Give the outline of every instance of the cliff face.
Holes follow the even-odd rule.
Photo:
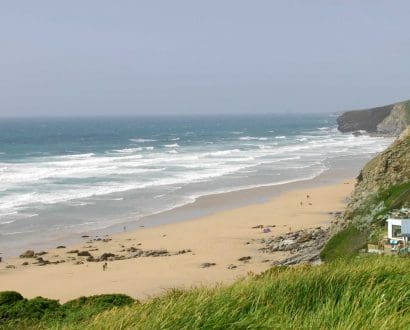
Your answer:
[[[406,101],[384,106],[369,109],[349,111],[344,113],[337,118],[338,128],[341,132],[351,132],[363,130],[369,133],[374,133],[390,135],[399,135],[410,123],[410,100]]]
[[[367,163],[362,170],[359,176],[356,188],[357,192],[365,192],[370,193],[378,190],[382,188],[387,188],[390,186],[404,183],[410,181],[410,126],[384,151]]]
[[[365,248],[368,243],[379,244],[386,232],[385,228],[385,220],[391,211],[405,207],[410,207],[410,126],[400,136],[391,146],[367,163],[358,177],[354,192],[342,217],[338,218],[331,230],[335,233],[326,243],[320,254],[322,260],[329,261],[341,258],[351,258],[361,249]]]
[[[353,214],[362,204],[369,203],[369,200],[382,192],[394,187],[402,186],[410,182],[410,127],[408,127],[389,147],[366,164],[358,176],[356,186],[346,211],[345,218],[351,219]],[[407,190],[406,188],[402,191],[405,195]],[[383,200],[378,198],[373,200]],[[409,203],[406,199],[404,202]],[[386,198],[390,197],[386,194]]]

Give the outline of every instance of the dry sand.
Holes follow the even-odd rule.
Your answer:
[[[65,260],[64,263],[41,266],[33,264],[35,259],[13,258],[0,263],[0,290],[15,290],[30,298],[40,295],[49,298],[58,299],[62,302],[84,295],[108,293],[124,293],[139,299],[145,299],[150,296],[159,294],[170,287],[187,288],[194,285],[211,285],[217,283],[229,283],[245,275],[249,272],[259,273],[269,268],[272,261],[289,257],[289,252],[260,253],[258,244],[252,243],[255,239],[279,235],[287,232],[320,226],[327,227],[333,218],[330,212],[341,211],[344,207],[346,198],[353,189],[353,179],[342,183],[291,191],[282,194],[265,203],[246,206],[220,212],[198,219],[143,229],[110,236],[109,242],[95,241],[95,237],[85,238],[83,244],[62,249],[51,250],[41,257],[49,261]],[[84,258],[66,252],[75,249],[82,251],[88,250],[95,258],[106,252],[127,256],[131,255],[126,250],[132,247],[144,250],[163,249],[169,250],[170,256],[132,258],[107,262],[107,270],[103,271],[103,262],[86,262]],[[252,228],[258,225],[270,226],[270,233],[262,233],[262,229]],[[251,256],[250,262],[237,261],[243,256]],[[201,269],[201,264],[209,262],[216,265]],[[193,252],[176,254],[185,249]],[[232,264],[238,267],[231,269],[227,267]],[[82,259],[84,264],[74,264]],[[22,266],[22,262],[28,262],[28,266]],[[11,265],[17,268],[5,268]]]

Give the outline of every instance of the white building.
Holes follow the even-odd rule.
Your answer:
[[[406,242],[407,242],[408,237],[410,237],[410,218],[403,219],[401,218],[389,218],[388,220],[387,218],[388,232],[388,238],[394,240],[403,240],[403,237]]]

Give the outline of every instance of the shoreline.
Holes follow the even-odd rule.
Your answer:
[[[128,231],[132,231],[159,226],[166,224],[183,222],[215,213],[250,205],[267,202],[268,200],[285,192],[297,189],[317,187],[324,184],[329,184],[339,182],[344,179],[349,179],[357,176],[360,170],[367,161],[372,158],[370,154],[365,156],[345,157],[334,157],[327,160],[327,169],[320,174],[314,177],[281,184],[268,184],[225,192],[213,193],[196,197],[193,202],[177,206],[171,209],[148,215],[136,220],[124,220],[102,229],[80,231],[76,233],[68,232],[55,233],[55,237],[48,237],[46,241],[40,241],[22,246],[14,247],[1,251],[0,256],[4,259],[15,257],[27,249],[44,250],[51,249],[59,245],[75,245],[82,241],[81,236],[85,235],[94,236],[114,235],[121,234],[124,230],[124,226]]]
[[[43,264],[32,258],[12,258],[0,264],[0,290],[17,290],[27,297],[42,296],[66,301],[84,295],[107,293],[124,293],[138,299],[145,299],[160,294],[169,288],[187,288],[200,285],[214,285],[218,283],[229,283],[250,273],[259,273],[269,268],[274,263],[292,256],[291,249],[269,253],[263,252],[265,239],[271,239],[289,232],[302,231],[319,227],[327,228],[333,219],[332,213],[339,212],[343,209],[347,197],[353,189],[353,180],[343,180],[325,175],[316,180],[311,180],[302,187],[287,188],[285,192],[277,192],[273,198],[265,195],[265,200],[199,217],[195,217],[188,221],[179,221],[108,236],[98,236],[83,237],[81,244],[48,250],[46,254],[37,257],[55,264]],[[93,257],[109,256],[104,260],[94,260],[68,253],[71,250],[87,251]],[[105,261],[109,267],[105,272],[102,268]],[[261,225],[269,231],[264,233],[260,227]],[[16,268],[5,268],[9,264]]]

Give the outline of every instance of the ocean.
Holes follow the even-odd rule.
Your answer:
[[[337,157],[353,157],[373,154],[386,148],[392,139],[363,135],[358,137],[338,132],[334,115],[304,114],[274,115],[140,117],[120,118],[78,118],[0,119],[0,253],[29,244],[35,244],[60,237],[66,237],[125,223],[136,222],[145,217],[191,203],[201,196],[253,187],[284,184],[313,178],[327,170],[330,159]]]

